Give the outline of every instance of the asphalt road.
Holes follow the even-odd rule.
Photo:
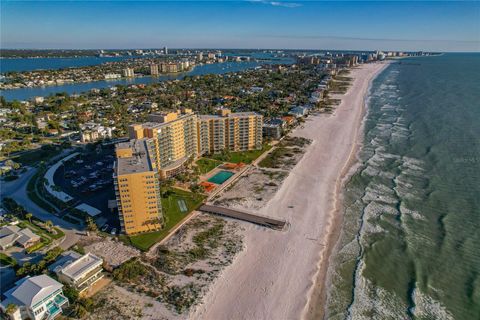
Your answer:
[[[9,182],[0,181],[0,199],[7,197],[14,199],[17,203],[21,205],[29,212],[39,219],[44,221],[51,220],[55,226],[59,227],[66,234],[65,238],[59,246],[64,249],[67,249],[72,246],[78,241],[80,236],[83,232],[81,227],[70,223],[45,210],[28,198],[27,191],[27,184],[31,177],[36,173],[37,169],[29,167],[26,172],[20,175],[19,178],[13,181]]]

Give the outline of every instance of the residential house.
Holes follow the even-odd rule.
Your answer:
[[[249,91],[251,93],[259,93],[263,92],[264,88],[262,87],[252,86]]]
[[[283,129],[285,124],[283,120],[278,118],[273,118],[271,119],[265,120],[262,127],[263,136],[268,139],[270,139],[277,140],[281,138],[283,133]]]
[[[297,118],[302,117],[308,114],[308,109],[302,106],[294,106],[290,109],[289,114],[294,116]]]
[[[287,127],[294,125],[296,122],[296,118],[292,116],[283,116],[281,119],[284,121],[284,125]]]
[[[8,226],[5,226],[0,229],[0,249],[5,250],[10,247],[16,244],[20,246],[25,249],[26,249],[40,242],[41,241],[41,237],[37,235],[27,228],[20,229],[19,227],[12,225]]]
[[[103,277],[102,270],[103,260],[92,253],[88,253],[83,256],[73,251],[65,252],[60,259],[50,267],[49,270],[55,273],[60,281],[73,287],[80,293],[86,290]]]
[[[13,305],[17,307],[13,313],[9,315],[10,319],[15,320],[31,319],[36,320],[44,319],[48,320],[53,319],[62,313],[64,308],[68,305],[68,299],[64,296],[62,291],[63,285],[50,277],[46,275],[41,275],[32,277],[25,277],[15,283],[15,287],[9,290],[4,293],[5,299],[0,302],[0,309],[5,313],[9,305]]]
[[[324,89],[320,88],[311,93],[309,100],[310,103],[318,103],[322,100],[324,93]]]

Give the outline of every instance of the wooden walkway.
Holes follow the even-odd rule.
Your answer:
[[[253,213],[243,210],[221,207],[208,204],[203,204],[205,205],[200,206],[198,210],[206,212],[220,215],[249,222],[268,227],[274,229],[279,230],[283,229],[286,223],[284,220],[276,219]]]

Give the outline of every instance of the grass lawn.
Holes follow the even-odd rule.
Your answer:
[[[13,161],[21,163],[23,165],[36,165],[42,161],[47,161],[54,156],[59,154],[62,148],[57,145],[45,145],[40,148],[25,152],[19,155],[11,157]]]
[[[65,235],[63,231],[56,227],[52,227],[56,232],[56,234],[49,232],[49,231],[31,223],[27,220],[21,220],[19,224],[19,227],[24,228],[24,227],[28,227],[30,229],[35,233],[40,236],[44,236],[47,238],[55,239],[59,239],[63,237]]]
[[[143,251],[147,251],[152,245],[160,241],[168,235],[170,230],[171,230],[185,217],[202,203],[204,196],[202,195],[189,192],[173,188],[169,188],[169,191],[166,197],[162,199],[162,208],[166,223],[165,227],[159,231],[137,235],[129,237],[130,243],[134,246]],[[181,212],[178,204],[178,200],[184,200],[189,211],[183,213]]]
[[[256,159],[262,154],[272,148],[269,144],[264,144],[260,150],[253,150],[241,152],[230,152],[223,154],[214,154],[209,156],[209,158],[216,160],[225,162],[238,163],[242,162],[243,163],[249,164]]]
[[[222,161],[212,159],[204,158],[199,158],[201,159],[197,160],[196,164],[198,167],[201,174],[204,174],[212,170],[216,167],[223,163]]]
[[[28,197],[40,207],[49,212],[53,213],[57,211],[49,204],[40,198],[35,191],[35,185],[39,183],[39,174],[41,174],[43,178],[43,172],[39,173],[38,171],[30,180],[27,185],[27,193]]]
[[[29,254],[39,250],[44,247],[50,244],[51,242],[51,240],[47,239],[44,237],[42,237],[42,241],[37,244],[34,245],[26,249],[26,252]]]

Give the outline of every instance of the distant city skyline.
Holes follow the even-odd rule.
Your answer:
[[[98,1],[53,2],[1,1],[0,44],[2,48],[17,49],[106,49],[161,48],[165,46],[172,48],[300,49],[355,50],[438,51],[480,51],[480,3],[459,1],[445,2],[441,1],[413,2],[382,2],[342,1],[336,2],[314,1],[274,1],[253,0],[249,1],[151,1],[141,2],[119,1]]]

